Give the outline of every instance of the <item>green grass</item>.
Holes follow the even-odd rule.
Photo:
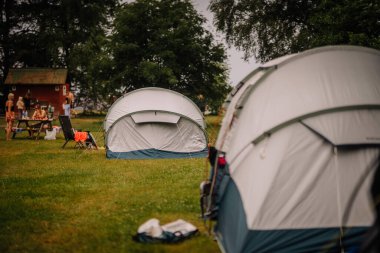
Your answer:
[[[8,142],[4,141],[4,130],[0,133],[0,252],[219,252],[216,242],[207,233],[203,223],[199,218],[199,184],[206,176],[208,168],[205,159],[130,160],[106,160],[104,150],[92,151],[85,151],[74,149],[74,142],[69,142],[64,150],[60,148],[64,142],[61,133],[56,141],[34,140],[28,139],[25,133]],[[131,238],[136,232],[139,225],[153,217],[158,218],[162,224],[181,218],[190,222],[199,228],[200,232],[197,236],[178,244],[172,245],[159,244],[149,245],[136,243]],[[103,118],[84,118],[82,119],[72,119],[73,126],[78,129],[91,130],[99,143],[103,144],[101,129]],[[219,124],[219,117],[208,117],[210,141],[214,141]],[[1,119],[0,128],[4,128],[4,119]]]

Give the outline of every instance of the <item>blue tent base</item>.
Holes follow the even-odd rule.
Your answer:
[[[246,236],[247,240],[243,248],[240,252],[253,252],[300,253],[341,253],[343,248],[345,253],[346,252],[350,253],[357,252],[365,238],[365,235],[368,230],[368,227],[357,227],[353,228],[346,228],[344,236],[342,239],[342,246],[340,243],[340,232],[339,228],[306,229],[278,230],[264,231],[250,230]],[[219,243],[225,247],[225,242],[218,237]],[[226,250],[226,252],[236,252],[234,251],[230,251]]]
[[[246,224],[246,218],[239,192],[232,178],[228,184],[222,203],[219,207],[218,220],[215,231],[218,242],[224,252],[230,253],[241,252],[290,253],[341,253],[341,245],[345,252],[355,252],[364,240],[369,227],[357,227],[343,228],[343,237],[340,241],[340,227],[320,228],[286,229],[264,230],[249,230]]]
[[[197,152],[186,152],[188,153],[182,152],[176,152],[166,151],[154,149],[139,150],[127,152],[114,152],[108,149],[107,149],[106,153],[106,157],[109,159],[157,159],[180,158],[203,158],[208,156],[208,151],[206,147],[204,150]]]

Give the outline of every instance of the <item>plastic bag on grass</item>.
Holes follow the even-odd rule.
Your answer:
[[[46,130],[46,134],[44,138],[46,140],[56,140],[56,131],[58,131],[54,128],[51,130]]]
[[[191,237],[197,233],[198,229],[193,225],[181,219],[179,219],[173,222],[160,226],[158,219],[153,218],[147,221],[141,225],[138,229],[137,234],[133,236],[133,240],[143,243],[175,243],[180,242]]]

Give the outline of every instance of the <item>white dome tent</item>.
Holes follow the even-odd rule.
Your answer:
[[[261,66],[247,76],[228,98],[228,108],[215,146],[225,157],[227,165],[218,194],[218,213],[216,229],[217,238],[224,252],[342,252],[346,252],[361,243],[363,235],[372,223],[374,218],[369,191],[373,173],[379,165],[380,155],[380,51],[352,46],[329,46],[279,58]]]
[[[173,91],[160,88],[150,87],[136,90],[128,93],[118,99],[110,108],[106,116],[104,123],[106,152],[107,158],[120,159],[138,159],[199,157],[203,157],[207,156],[207,140],[203,115],[197,106],[187,97]]]

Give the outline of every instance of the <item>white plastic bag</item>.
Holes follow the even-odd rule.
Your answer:
[[[138,228],[138,233],[145,233],[150,236],[153,237],[159,237],[162,235],[163,231],[161,227],[158,219],[154,218],[151,219],[147,221]]]
[[[184,235],[195,232],[197,229],[194,225],[181,219],[179,219],[175,221],[161,226],[164,231],[167,231],[173,233],[179,232]]]
[[[46,136],[43,138],[46,140],[56,140],[56,129],[54,128],[51,130],[46,130]]]

